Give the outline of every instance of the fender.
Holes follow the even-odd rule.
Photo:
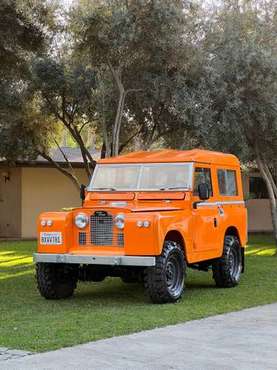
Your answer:
[[[173,232],[179,233],[183,241],[184,250],[186,258],[189,263],[193,250],[193,244],[192,237],[190,232],[192,219],[190,210],[188,209],[186,210],[182,210],[178,215],[177,212],[171,213],[167,212],[162,214],[157,215],[157,222],[158,234],[159,242],[158,240],[159,250],[159,254],[161,254],[164,242],[168,233]]]

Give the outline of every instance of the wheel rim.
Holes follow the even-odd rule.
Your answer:
[[[231,248],[229,254],[229,269],[231,276],[235,279],[237,279],[240,273],[241,268],[240,261],[240,260],[237,249],[235,248]]]
[[[165,271],[166,281],[168,291],[171,295],[176,297],[177,296],[181,295],[183,289],[184,283],[184,277],[183,266],[182,262],[178,256],[174,255],[172,255],[168,258]]]

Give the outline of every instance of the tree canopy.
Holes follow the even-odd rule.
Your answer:
[[[172,132],[171,122],[175,121],[176,117],[171,109],[173,93],[182,75],[186,75],[192,64],[196,52],[193,43],[193,37],[197,28],[197,6],[181,1],[147,1],[130,0],[126,1],[97,1],[80,6],[72,12],[72,30],[76,44],[76,49],[86,54],[90,64],[97,70],[97,74],[101,80],[107,82],[99,90],[99,97],[102,102],[102,112],[100,112],[102,123],[102,131],[107,155],[117,155],[120,151],[122,140],[122,126],[128,126],[131,122],[135,122],[137,127],[136,134],[141,136],[147,146],[152,143],[153,138]],[[112,111],[113,115],[108,114]]]
[[[52,123],[61,124],[64,130],[67,130],[76,145],[80,147],[81,152],[84,164],[88,177],[91,177],[91,171],[94,165],[94,160],[85,142],[84,131],[88,129],[92,131],[94,124],[93,119],[94,111],[92,111],[91,100],[92,91],[95,87],[95,74],[92,69],[72,61],[61,60],[57,61],[52,58],[38,59],[33,65],[32,72],[32,88],[35,93],[37,98],[37,102],[40,112],[40,119],[42,123],[48,121],[50,127],[53,126],[53,131],[50,140],[59,146],[58,139],[55,134],[55,130]],[[46,146],[37,146],[37,152],[42,156],[57,166],[51,159]],[[65,174],[77,185],[79,185],[78,180],[72,173],[58,167]]]
[[[87,175],[91,175],[95,162],[90,153],[91,136],[101,152],[102,157],[117,155],[123,151],[161,147],[186,148],[193,146],[200,146],[237,154],[245,163],[256,163],[266,183],[270,197],[273,224],[277,241],[277,55],[277,11],[276,0],[225,0],[214,5],[198,0],[85,0],[75,1],[67,15],[54,3],[37,0],[3,0],[0,5],[0,85],[2,93],[0,99],[0,156],[9,160],[20,158],[32,158],[40,154],[54,165],[79,187],[79,183],[70,166],[63,168],[53,161],[49,153],[53,145],[60,147],[61,132],[67,132],[73,144],[80,147]]]
[[[251,161],[256,163],[266,183],[271,202],[272,218],[275,231],[275,238],[277,243],[277,206],[276,202],[277,194],[277,169],[276,165],[277,141],[277,40],[276,36],[277,26],[276,18],[277,14],[276,2],[262,1],[245,2],[229,1],[214,13],[209,20],[209,26],[203,46],[205,53],[205,69],[204,78],[200,83],[197,92],[197,99],[193,103],[194,121],[194,134],[204,146],[236,154],[243,160],[247,162]]]
[[[25,157],[36,157],[37,154],[34,148],[39,142],[42,145],[47,145],[47,129],[45,132],[45,124],[38,123],[32,96],[28,90],[30,79],[30,71],[29,67],[32,59],[36,56],[43,54],[47,51],[47,47],[55,29],[53,19],[55,8],[54,4],[50,4],[46,6],[44,1],[29,1],[3,0],[0,4],[0,86],[1,90],[0,103],[0,157],[12,160]]]

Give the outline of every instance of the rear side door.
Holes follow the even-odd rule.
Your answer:
[[[215,174],[210,166],[206,164],[195,164],[194,169],[193,203],[192,215],[193,221],[193,241],[194,251],[197,255],[199,259],[207,259],[215,257],[215,254],[218,253],[220,241],[219,224],[219,213],[218,206],[215,195]],[[210,190],[210,199],[203,201],[199,199],[198,192],[198,187],[199,183],[207,183]]]
[[[222,241],[228,227],[235,227],[238,231],[241,238],[242,244],[245,244],[247,237],[247,214],[243,198],[242,185],[241,176],[239,167],[227,167],[218,165],[220,166],[216,166],[216,170],[218,190],[218,199],[220,206],[221,214],[220,221],[222,224]]]

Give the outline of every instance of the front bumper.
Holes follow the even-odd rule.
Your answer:
[[[46,263],[59,263],[76,264],[99,265],[125,266],[139,266],[146,267],[155,266],[156,262],[156,258],[151,256],[144,256],[140,257],[134,256],[107,256],[85,255],[61,254],[35,253],[34,253],[33,257],[35,263],[39,262]]]

